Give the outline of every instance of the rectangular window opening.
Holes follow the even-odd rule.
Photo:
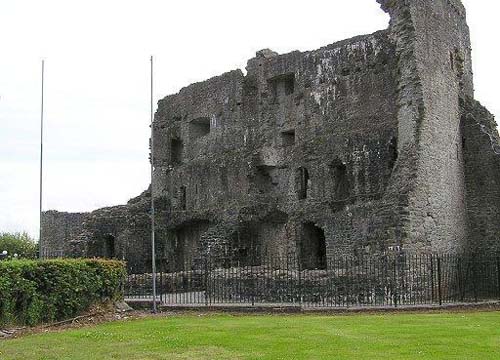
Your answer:
[[[282,145],[285,147],[294,146],[295,144],[295,130],[289,130],[281,133],[281,135]]]
[[[196,140],[203,137],[208,135],[210,132],[211,128],[210,123],[210,119],[206,117],[202,117],[204,118],[199,118],[192,121],[191,120],[190,126],[191,139]]]
[[[295,74],[293,73],[281,75],[273,78],[268,81],[273,93],[274,98],[276,99],[281,97],[288,96],[293,94],[295,90]]]
[[[183,160],[183,152],[184,146],[183,141],[177,138],[175,138],[171,140],[171,160],[172,164],[182,164]]]

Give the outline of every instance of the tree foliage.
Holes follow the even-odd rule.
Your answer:
[[[38,247],[38,245],[32,237],[25,232],[23,233],[0,233],[0,254],[4,251],[8,251],[8,257],[11,258],[16,254],[17,254],[19,258],[32,259],[36,258]]]

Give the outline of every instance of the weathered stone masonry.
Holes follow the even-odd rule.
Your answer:
[[[248,62],[246,76],[239,69],[188,87],[159,101],[153,127],[155,149],[153,191],[157,208],[159,253],[176,269],[193,265],[206,254],[245,257],[284,256],[297,253],[304,268],[321,268],[332,254],[374,253],[395,246],[413,250],[457,252],[467,250],[500,251],[500,169],[499,138],[493,116],[474,100],[470,42],[464,7],[459,0],[377,0],[391,17],[389,29],[342,41],[314,51],[280,55],[265,49]],[[47,247],[87,256],[119,256],[141,265],[149,261],[149,191],[123,206],[83,214],[45,213],[43,235]]]

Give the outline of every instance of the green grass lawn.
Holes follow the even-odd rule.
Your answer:
[[[344,359],[500,359],[500,312],[472,313],[416,314],[360,315],[336,316],[303,315],[249,316],[214,315],[180,315],[114,322],[82,329],[33,335],[11,340],[0,341],[0,359],[135,359]]]

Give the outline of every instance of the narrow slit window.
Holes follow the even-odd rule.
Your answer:
[[[303,167],[302,167],[297,170],[296,176],[297,190],[297,195],[299,200],[307,199],[309,190],[310,185],[310,181],[309,174],[307,169]]]
[[[391,171],[393,169],[397,161],[398,157],[398,141],[396,137],[392,137],[389,143],[388,150],[388,154],[389,158],[388,167]]]
[[[185,186],[181,186],[180,189],[180,207],[183,211],[187,209],[187,195],[186,188]]]

